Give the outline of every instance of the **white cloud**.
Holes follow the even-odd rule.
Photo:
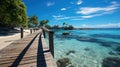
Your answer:
[[[117,9],[118,9],[118,5],[117,4],[115,5],[114,3],[113,5],[106,7],[84,7],[80,8],[80,10],[75,13],[80,14],[87,15],[90,14],[99,13],[106,12],[113,11]]]
[[[56,20],[60,20],[69,19],[72,17],[68,17],[63,15],[56,15],[58,16],[54,15],[53,14],[53,18]]]
[[[93,15],[89,15],[87,16],[82,16],[80,17],[86,19],[87,18],[91,18],[95,16]]]
[[[70,20],[83,20],[85,19],[77,18],[73,18],[73,19]]]
[[[80,10],[75,13],[80,14],[85,14],[85,15],[97,12],[97,11],[101,10],[101,8],[97,8],[87,7],[82,7],[84,8],[80,8]]]
[[[57,15],[53,15],[53,18],[56,20],[63,20],[67,19],[72,20],[84,20],[80,17],[82,16],[69,16],[59,15],[55,16]]]
[[[105,14],[110,14],[114,12],[116,12],[114,11],[120,7],[117,6],[119,6],[116,2],[112,2],[111,1],[112,5],[102,8],[103,7],[86,7],[79,9],[81,10],[76,13],[81,14],[83,15],[79,16],[65,16],[63,15],[53,16],[54,19],[59,20],[67,19],[74,20],[84,20],[88,18],[92,18],[98,16],[104,15]],[[66,10],[66,8],[61,8],[61,10]]]
[[[117,4],[117,2],[116,1],[112,1],[111,4]]]
[[[108,11],[110,12],[105,12],[98,14],[85,15],[81,16],[81,18],[85,19],[94,17],[99,16],[106,14],[110,14],[114,12],[115,11]]]
[[[103,27],[120,27],[120,23],[110,23],[106,24],[98,25],[96,26]]]
[[[77,5],[75,4],[79,5],[83,3],[83,1],[81,0],[77,0],[77,2],[72,2],[71,0],[70,4],[74,4]]]
[[[82,24],[81,27],[88,27],[90,25],[84,24]]]
[[[114,12],[115,12],[115,10],[119,8],[119,4],[118,6],[117,2],[111,2],[112,5],[104,7],[85,7],[79,8],[81,9],[76,12],[77,14],[81,14],[84,15],[80,17],[82,18],[91,18],[96,16],[100,16],[106,14],[110,14]]]
[[[78,0],[77,3],[79,5],[83,3],[82,0]]]
[[[52,2],[48,2],[45,4],[49,7],[50,6],[52,6],[56,3]]]
[[[96,16],[100,16],[104,14],[109,14],[105,12],[100,14],[99,14],[87,15],[81,16],[81,18],[88,19],[86,18],[91,18]]]
[[[68,10],[65,8],[61,8],[61,12],[62,11]]]
[[[115,28],[120,27],[120,23],[107,23],[109,24],[105,24],[93,25],[83,24],[79,26],[81,27],[83,27],[86,28],[84,27],[88,28],[86,27],[95,28]]]

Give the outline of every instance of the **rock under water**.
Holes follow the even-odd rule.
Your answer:
[[[65,33],[62,33],[62,35],[69,35],[71,34],[67,32],[63,32]]]
[[[72,63],[70,62],[69,58],[61,58],[63,59],[59,59],[57,62],[57,66],[60,67],[65,67],[70,64]]]
[[[120,52],[120,47],[119,45],[116,49],[116,51]]]
[[[120,67],[120,58],[114,57],[108,57],[103,60],[103,63],[102,67]]]
[[[83,49],[86,51],[89,51],[91,49],[87,47]]]
[[[110,51],[109,54],[112,55],[116,55],[116,53],[112,51]]]
[[[71,53],[75,53],[75,51],[74,50],[70,50],[70,51],[66,53],[66,55],[70,55]]]

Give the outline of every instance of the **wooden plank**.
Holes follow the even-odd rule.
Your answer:
[[[35,33],[34,33],[30,35],[25,38],[18,40],[15,42],[11,43],[11,45],[7,46],[7,47],[0,51],[0,67],[6,67],[13,66],[17,67],[15,66],[20,67],[57,67],[57,66],[54,60],[53,59],[53,58],[50,51],[49,50],[49,49],[45,42],[46,42],[42,35],[39,34],[35,39],[34,37],[40,32],[42,31],[40,31]]]
[[[5,58],[6,59],[10,61],[4,61],[4,63],[2,61],[0,63],[1,66],[3,64],[1,63],[5,64],[9,63],[8,66],[11,66],[9,65],[11,62],[11,65],[23,50],[24,48],[25,50],[25,48],[28,44],[30,40],[31,40],[35,37],[37,33],[35,33],[31,35],[26,38],[22,39],[17,42],[11,44],[11,45],[0,51],[1,56],[0,59],[3,58],[8,55],[8,56],[12,54],[10,53],[18,53],[16,57],[15,56],[13,60],[13,57]],[[12,58],[12,60],[9,60],[9,58]],[[26,42],[26,40],[27,40],[27,41]],[[5,54],[7,55],[4,55]]]
[[[47,66],[45,67],[57,67],[56,62],[54,60],[52,55],[50,51],[45,53],[44,52],[46,63]],[[47,47],[46,42],[43,36],[43,34],[41,37],[43,49],[43,51],[45,51],[49,50],[48,45]],[[47,59],[48,56],[50,59]]]

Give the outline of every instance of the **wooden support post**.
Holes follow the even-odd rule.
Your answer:
[[[30,29],[30,34],[32,34],[32,29]]]
[[[51,53],[53,56],[54,58],[54,43],[53,36],[54,32],[53,31],[49,31],[49,46]]]
[[[23,38],[23,28],[21,26],[20,30],[21,28],[21,38]]]
[[[46,38],[45,34],[45,30],[43,29],[42,29],[44,37],[45,38]]]
[[[34,27],[34,31],[35,33],[35,29]]]

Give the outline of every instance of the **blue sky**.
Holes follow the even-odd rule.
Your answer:
[[[25,4],[27,7],[27,12],[28,16],[30,16],[34,15],[38,16],[39,20],[47,19],[51,22],[48,23],[51,25],[57,25],[62,26],[63,22],[65,22],[70,25],[72,25],[76,27],[103,27],[101,28],[108,27],[120,27],[120,0],[22,0]]]

